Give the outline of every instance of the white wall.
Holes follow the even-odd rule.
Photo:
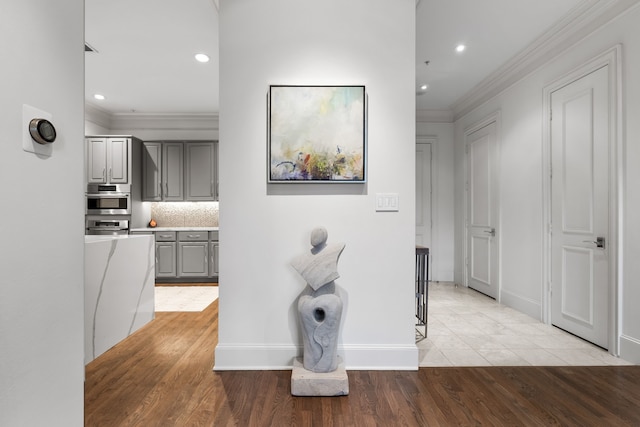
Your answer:
[[[640,72],[640,8],[637,7],[590,36],[455,123],[456,209],[456,272],[462,272],[461,249],[464,245],[462,211],[464,192],[464,129],[499,110],[501,114],[500,164],[499,169],[500,181],[501,249],[502,255],[500,268],[502,291],[502,301],[541,319],[543,275],[543,199],[542,164],[543,89],[546,85],[619,43],[623,44],[623,70],[624,80],[623,129],[626,163],[620,173],[626,182],[623,213],[625,220],[621,234],[624,241],[621,272],[623,279],[621,311],[622,333],[621,357],[631,361],[640,362],[640,313],[636,307],[640,297],[640,263],[636,262],[640,254],[640,223],[636,220],[640,207],[640,168],[635,166],[640,163],[640,122],[634,118],[640,116],[640,81],[636,77]]]
[[[318,3],[295,0],[222,0],[220,7],[220,243],[220,292],[219,341],[215,356],[215,369],[267,369],[292,367],[292,358],[299,353],[301,344],[294,303],[306,284],[290,266],[291,259],[310,248],[309,234],[316,225],[327,227],[330,241],[347,243],[339,264],[340,277],[337,281],[346,297],[340,349],[348,369],[416,369],[418,361],[414,335],[415,123],[415,2],[411,0],[326,0]],[[365,84],[369,97],[368,130],[368,184],[266,184],[266,96],[270,84]],[[393,213],[375,213],[375,193],[398,192],[401,211]]]
[[[3,183],[0,228],[1,241],[0,276],[0,426],[83,426],[83,246],[83,163],[84,53],[83,0],[25,0],[15,2],[3,2],[0,14],[0,54],[2,58],[2,85],[0,100],[0,176]],[[39,158],[22,150],[22,136],[27,125],[22,118],[23,103],[51,113],[58,133],[51,158]]]
[[[432,152],[432,185],[433,189],[432,214],[432,239],[433,243],[430,249],[431,265],[431,281],[454,281],[454,127],[453,123],[445,123],[425,122],[417,121],[417,139],[428,138],[434,140]]]

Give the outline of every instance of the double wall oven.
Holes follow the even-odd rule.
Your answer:
[[[131,216],[131,188],[130,184],[88,184],[85,196],[85,229],[87,235],[117,235],[129,233]]]

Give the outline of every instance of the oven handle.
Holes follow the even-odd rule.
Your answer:
[[[109,193],[86,193],[86,196],[89,197],[110,198],[130,198],[130,194],[128,193],[115,193],[111,192]]]

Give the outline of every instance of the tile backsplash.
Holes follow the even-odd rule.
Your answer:
[[[151,218],[157,222],[157,226],[162,227],[218,227],[219,202],[156,202],[151,204],[150,210]]]

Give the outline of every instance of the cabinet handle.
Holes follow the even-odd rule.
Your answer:
[[[165,185],[165,195],[168,196],[169,194],[168,186],[168,182],[166,182]]]
[[[210,190],[210,196],[213,197],[214,193],[214,183],[215,182],[211,181]]]
[[[193,235],[189,234],[188,237],[189,238],[197,238],[201,236],[198,234]]]
[[[162,199],[162,184],[159,180],[158,182],[158,194],[160,199]]]
[[[103,168],[103,171],[102,176],[104,181],[106,181],[106,168],[107,167]]]
[[[112,168],[109,168],[109,181],[111,181],[112,177]]]

